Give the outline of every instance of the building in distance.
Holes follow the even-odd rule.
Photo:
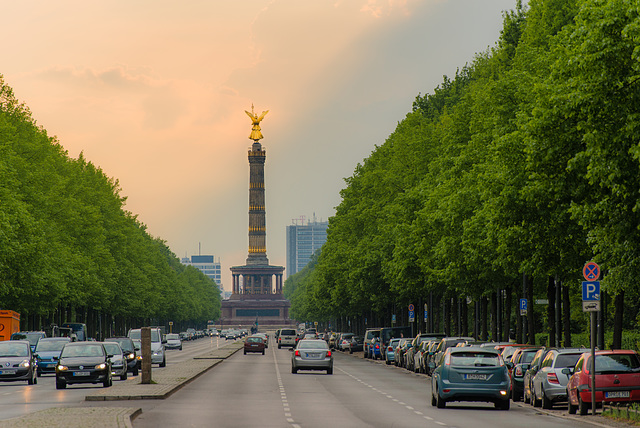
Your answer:
[[[286,227],[286,264],[287,278],[303,269],[310,261],[313,254],[323,246],[327,239],[327,235],[328,221],[317,221],[314,214],[312,221],[308,221],[305,216],[292,220],[293,224]]]
[[[224,290],[221,278],[221,263],[220,258],[216,258],[212,255],[194,255],[190,257],[185,257],[181,259],[181,263],[185,265],[190,265],[198,269],[217,284],[220,290],[221,295],[224,297]]]

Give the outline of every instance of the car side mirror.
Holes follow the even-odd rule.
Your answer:
[[[107,354],[107,358],[112,358],[115,356],[112,354]]]
[[[509,362],[511,361],[505,363],[507,367],[511,370],[515,367],[514,366],[513,362]]]
[[[561,370],[561,373],[566,375],[569,376],[573,374],[573,370],[570,368],[565,368]]]

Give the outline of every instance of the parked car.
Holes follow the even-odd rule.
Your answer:
[[[435,358],[435,353],[440,342],[440,341],[436,340],[431,342],[430,343],[427,351],[423,357],[424,365],[424,372],[431,376],[432,368],[430,364]],[[435,368],[435,364],[433,364],[433,368]]]
[[[279,350],[283,346],[295,347],[297,340],[297,335],[295,329],[281,329],[280,334],[277,340],[278,348]]]
[[[539,407],[541,402],[543,409],[551,409],[554,403],[567,401],[567,385],[569,378],[568,373],[563,373],[563,369],[574,367],[585,349],[569,349],[565,348],[551,350],[545,357],[540,366],[540,369],[533,378],[532,383],[534,407]]]
[[[56,389],[65,389],[69,384],[82,383],[102,383],[104,388],[112,385],[111,362],[103,344],[99,342],[71,342],[65,345],[61,353],[60,358],[56,367]]]
[[[340,337],[340,342],[338,348],[341,351],[345,351],[349,350],[350,346],[351,338],[355,336],[355,334],[353,333],[345,333]]]
[[[265,355],[265,351],[266,345],[264,337],[256,334],[257,335],[252,335],[245,338],[244,345],[244,353],[245,355],[250,352],[255,352],[262,353],[262,355]]]
[[[151,327],[151,351],[152,355],[151,360],[152,364],[159,364],[159,367],[166,367],[165,341],[162,338],[162,334],[160,329],[155,327]],[[127,336],[134,341],[134,345],[137,341],[136,349],[139,349],[141,341],[141,329],[130,329]]]
[[[120,380],[126,380],[128,371],[125,354],[119,344],[115,342],[103,342],[104,347],[107,353],[110,357],[111,367],[111,372],[113,376],[119,376]]]
[[[68,337],[56,337],[54,338],[43,338],[39,340],[36,346],[35,356],[37,363],[37,375],[39,378],[42,374],[49,373],[55,373],[55,368],[62,349],[66,343],[69,343],[71,339]]]
[[[439,408],[444,408],[447,402],[454,401],[479,401],[492,402],[497,409],[508,410],[510,406],[509,394],[510,388],[510,381],[507,368],[498,351],[490,348],[470,347],[449,347],[443,355],[434,371],[431,379],[432,385],[432,399],[431,404]]]
[[[269,339],[267,334],[266,333],[262,333],[258,332],[259,333],[255,333],[254,336],[259,336],[263,338],[265,346],[265,348],[268,348],[269,343]]]
[[[405,338],[411,338],[411,326],[397,326],[395,327],[385,327],[380,329],[380,340],[382,350],[387,349],[391,339],[398,338],[398,339]]]
[[[395,350],[394,363],[397,367],[405,367],[405,355],[407,351],[411,345],[411,339],[401,339],[401,340]]]
[[[546,356],[546,354],[556,348],[542,348],[535,354],[533,359],[525,373],[523,380],[523,396],[524,402],[534,405],[533,394],[532,381],[535,375],[540,368],[540,365]]]
[[[292,353],[292,363],[291,372],[295,374],[300,370],[325,370],[330,376],[333,372],[333,355],[327,344],[324,340],[312,339],[304,339],[299,341],[296,347]]]
[[[428,348],[432,341],[430,340],[420,342],[418,349],[414,352],[414,356],[413,371],[416,373],[425,373],[424,366],[424,359],[428,350]]]
[[[29,385],[37,384],[36,364],[36,360],[31,348],[29,341],[25,340],[0,341],[0,381],[27,381]]]
[[[349,353],[352,354],[359,351],[363,351],[364,347],[364,337],[362,336],[352,336],[350,340],[349,347]]]
[[[376,342],[375,339],[380,337],[381,329],[377,328],[373,329],[366,329],[364,337],[364,358],[374,358],[374,350]],[[378,345],[379,348],[379,342]]]
[[[429,361],[430,367],[433,371],[438,363],[442,358],[447,349],[451,347],[456,347],[457,344],[465,342],[469,340],[474,340],[473,338],[465,337],[445,337],[440,340],[433,356]],[[491,347],[487,347],[488,349],[492,349]]]
[[[331,350],[336,348],[336,343],[339,337],[340,333],[338,332],[332,332],[330,335],[328,344]]]
[[[141,360],[138,356],[138,354],[133,340],[127,337],[111,337],[106,339],[105,338],[105,342],[115,342],[119,344],[124,353],[127,364],[127,368],[128,372],[131,372],[133,376],[138,376]]]
[[[597,388],[595,395],[596,406],[600,407],[603,402],[620,403],[640,402],[640,360],[637,353],[632,350],[605,350],[595,352],[595,384]],[[586,415],[591,407],[592,402],[591,387],[591,353],[583,353],[574,368],[563,369],[563,373],[571,376],[566,387],[568,399],[568,413],[575,414],[577,410],[582,415]]]
[[[514,354],[509,363],[511,367],[510,372],[512,386],[511,397],[513,401],[519,401],[523,398],[524,390],[524,379],[526,371],[530,366],[531,360],[532,362],[537,352],[542,348],[538,347],[530,347],[526,348],[519,348]]]
[[[387,345],[384,352],[384,357],[387,365],[389,365],[395,361],[395,352],[396,348],[402,339],[400,338],[392,338]]]
[[[180,335],[176,333],[168,333],[170,334],[166,334],[165,339],[166,337],[165,349],[177,349],[181,350],[183,349],[182,340],[180,339]]]

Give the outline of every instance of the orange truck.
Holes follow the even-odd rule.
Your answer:
[[[20,314],[14,311],[8,310],[0,310],[0,341],[9,340],[12,334],[20,331]]]

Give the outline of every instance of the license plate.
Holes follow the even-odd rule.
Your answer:
[[[321,355],[318,353],[308,353],[305,355],[309,358],[317,358]]]
[[[90,374],[90,372],[84,371],[73,372],[73,376],[89,376]]]
[[[487,380],[487,375],[485,374],[465,374],[464,378],[467,380]]]
[[[17,370],[10,369],[8,370],[0,370],[0,374],[3,375],[17,374]]]
[[[629,398],[630,396],[630,391],[608,391],[610,392],[605,392],[605,398]]]

